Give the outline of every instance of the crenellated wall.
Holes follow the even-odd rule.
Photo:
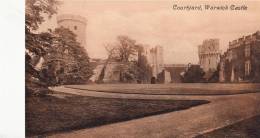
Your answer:
[[[230,42],[229,43],[229,47],[225,53],[221,56],[220,70],[219,75],[220,82],[260,82],[260,40],[260,32],[258,31],[252,35],[244,36]]]

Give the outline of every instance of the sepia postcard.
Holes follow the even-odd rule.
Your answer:
[[[260,1],[242,0],[225,1],[195,0],[99,0],[26,0],[25,6],[25,117],[26,137],[31,138],[49,137],[54,138],[260,138],[260,15]]]

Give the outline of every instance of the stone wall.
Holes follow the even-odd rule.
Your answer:
[[[229,47],[227,51],[221,56],[220,70],[219,74],[220,78],[219,82],[260,82],[260,35],[259,31],[249,36],[242,37],[229,43]]]

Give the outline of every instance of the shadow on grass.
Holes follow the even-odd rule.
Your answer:
[[[71,95],[65,94],[67,95],[62,95],[58,98],[53,96],[37,97],[26,97],[26,136],[43,135],[47,135],[59,132],[63,132],[85,128],[88,128],[117,122],[130,120],[144,117],[153,115],[175,111],[180,110],[187,109],[191,107],[203,104],[209,103],[208,101],[202,100],[151,100],[129,99],[98,98],[92,97],[88,97]]]

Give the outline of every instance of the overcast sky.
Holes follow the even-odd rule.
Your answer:
[[[87,46],[86,48],[91,58],[106,58],[106,53],[103,44],[105,43],[114,42],[117,35],[127,35],[135,40],[139,43],[147,44],[151,46],[160,45],[164,47],[164,60],[166,64],[177,63],[198,63],[198,59],[197,46],[202,43],[203,40],[209,38],[220,38],[220,46],[222,51],[226,50],[229,41],[236,39],[244,35],[252,34],[253,33],[260,29],[260,2],[252,2],[248,1],[244,2],[220,2],[216,3],[198,2],[189,2],[183,3],[163,0],[159,2],[150,0],[141,2],[136,0],[132,1],[106,0],[63,0],[63,4],[59,8],[58,14],[64,14],[68,13],[73,14],[77,14],[86,17],[88,21],[87,26]],[[242,11],[176,11],[172,10],[172,4],[185,5],[196,5],[205,4],[220,5],[231,4],[242,5],[244,4],[248,6],[248,11]],[[42,26],[42,29],[55,27],[56,23],[56,15],[50,20],[46,21]]]

